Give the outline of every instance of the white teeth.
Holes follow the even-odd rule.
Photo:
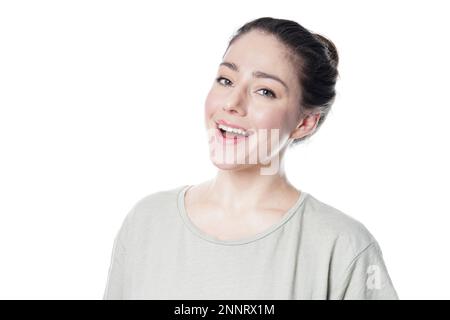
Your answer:
[[[221,124],[219,124],[218,127],[228,132],[245,136],[249,135],[248,134],[247,132],[240,129],[232,128],[225,126]]]

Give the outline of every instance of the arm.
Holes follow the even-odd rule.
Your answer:
[[[394,288],[383,259],[382,252],[377,242],[373,241],[354,258],[349,265],[346,270],[341,293],[339,299],[346,300],[399,300],[398,296]]]
[[[129,226],[132,216],[136,210],[136,204],[128,213],[123,223],[114,240],[113,248],[111,257],[106,286],[103,296],[103,300],[120,300],[124,299],[124,285],[127,277],[126,262],[127,256],[126,243],[127,245],[129,240],[128,233]]]
[[[123,300],[123,287],[125,272],[124,268],[125,254],[125,249],[123,245],[120,240],[120,234],[115,237],[112,253],[106,286],[103,297],[103,300]]]

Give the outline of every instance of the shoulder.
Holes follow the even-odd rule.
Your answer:
[[[355,256],[371,245],[376,243],[376,239],[363,223],[350,215],[333,206],[326,203],[309,194],[308,195],[303,214],[304,231],[308,234],[310,238],[317,242],[322,244],[330,249],[336,249],[340,248],[345,251],[351,256]]]
[[[186,185],[179,185],[179,186],[150,193],[138,199],[134,205],[132,214],[134,219],[142,217],[147,215],[151,212],[155,214],[166,211],[168,209],[173,209],[177,204],[179,194]]]
[[[179,185],[179,186],[150,193],[138,199],[134,204],[125,217],[123,224],[123,228],[132,229],[139,228],[151,225],[155,223],[161,223],[162,218],[168,218],[171,212],[177,211],[177,203],[179,194],[186,185]]]
[[[173,205],[174,201],[177,200],[179,193],[186,185],[181,185],[183,186],[178,186],[173,188],[167,189],[162,190],[151,193],[142,197],[136,202],[134,206],[137,212],[144,212],[150,209],[160,209],[166,207],[164,206]]]
[[[360,221],[346,213],[310,195],[305,204],[305,209],[303,217],[303,228],[307,235],[308,251],[316,267],[323,266],[329,280],[328,285],[328,299],[399,299],[390,278],[383,258],[383,254],[378,242],[365,225]]]

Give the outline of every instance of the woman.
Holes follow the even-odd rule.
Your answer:
[[[208,132],[212,160],[218,171],[214,178],[197,185],[185,185],[151,194],[138,201],[129,213],[115,239],[104,299],[399,299],[387,271],[378,242],[361,223],[340,211],[320,201],[311,195],[294,187],[288,180],[284,171],[283,160],[287,148],[299,143],[316,132],[323,122],[335,98],[335,85],[337,77],[338,54],[332,42],[292,21],[265,17],[250,22],[241,27],[231,39],[205,103],[205,125]]]

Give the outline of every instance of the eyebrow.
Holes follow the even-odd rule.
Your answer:
[[[288,92],[289,90],[289,89],[285,82],[278,77],[274,75],[270,74],[260,71],[255,71],[251,74],[256,78],[266,78],[271,79],[277,81],[283,85],[286,89]],[[225,61],[220,63],[220,66],[225,66],[229,68],[234,71],[239,72],[239,67],[234,63]]]

